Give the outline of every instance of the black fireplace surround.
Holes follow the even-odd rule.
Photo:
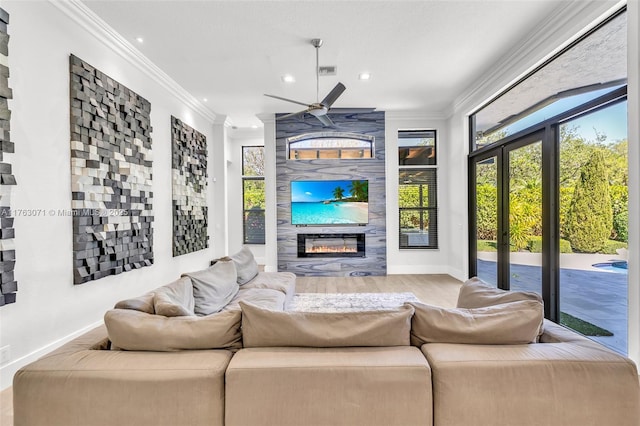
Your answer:
[[[344,233],[342,234],[297,234],[297,253],[299,258],[310,257],[365,257],[365,233]]]

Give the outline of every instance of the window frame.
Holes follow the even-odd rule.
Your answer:
[[[439,142],[438,133],[436,129],[399,129],[397,133],[398,137],[397,149],[399,154],[401,148],[400,142],[402,138],[401,134],[418,133],[423,132],[433,133],[435,160],[434,164],[400,164],[401,159],[398,156],[398,180],[397,184],[398,190],[398,248],[401,250],[435,250],[439,249],[438,235],[438,149]],[[433,185],[429,185],[428,205],[423,205],[423,187],[428,183],[418,183],[420,186],[420,206],[410,207],[400,207],[400,188],[404,184],[400,182],[400,174],[404,171],[408,172],[415,171],[426,171],[432,169],[433,179]],[[423,224],[426,215],[429,224],[427,230],[428,239],[429,243],[424,245],[409,245],[407,236],[407,243],[403,244],[404,237],[407,233],[403,234],[401,225],[402,221],[402,213],[409,211],[417,211],[420,215],[420,227],[419,231],[424,231]],[[404,145],[402,148],[408,148]]]
[[[320,159],[325,159],[338,161],[343,160],[370,160],[375,158],[375,137],[371,135],[351,132],[342,132],[328,131],[324,132],[307,133],[290,137],[286,139],[286,157],[287,161],[300,161]],[[306,150],[311,151],[315,150],[317,155],[313,158],[295,158],[292,154],[295,149],[295,145],[303,142],[323,139],[329,140],[332,139],[341,139],[358,141],[368,145],[368,147],[329,147],[307,148]],[[368,151],[369,156],[355,157],[342,157],[342,150],[347,151],[361,150]],[[319,154],[323,151],[331,151],[329,150],[338,151],[338,157],[323,157]]]

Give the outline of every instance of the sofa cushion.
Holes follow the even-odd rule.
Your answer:
[[[155,314],[154,301],[154,292],[150,292],[143,295],[137,297],[124,300],[117,302],[114,307],[116,309],[127,309],[134,310],[151,314]]]
[[[532,300],[542,302],[542,297],[538,294],[534,292],[518,291],[508,291],[496,288],[488,284],[476,277],[474,277],[465,282],[460,289],[457,305],[458,308],[478,308],[517,301],[526,300]]]
[[[239,304],[240,300],[265,309],[280,311],[284,310],[285,298],[285,294],[279,291],[271,289],[251,288],[246,288],[242,286],[234,298],[224,307],[222,311],[233,309],[239,310],[241,309]]]
[[[182,277],[172,283],[161,287],[155,290],[154,299],[154,308],[156,314],[169,317],[194,315],[194,305],[193,286],[189,277]]]
[[[285,296],[285,307],[292,301],[296,291],[296,275],[290,272],[259,272],[252,280],[242,285],[243,289],[255,288],[256,289],[272,289],[282,292]]]
[[[440,426],[460,426],[512,425],[523,426],[556,425],[579,426],[637,426],[640,413],[640,396],[637,371],[633,362],[596,343],[563,342],[504,346],[491,345],[428,344],[420,347],[432,369],[434,424]]]
[[[156,426],[197,425],[222,425],[224,421],[225,373],[233,352],[227,350],[196,350],[173,352],[153,352],[96,350],[107,340],[107,330],[102,326],[77,338],[19,370],[15,375],[13,385],[13,404],[15,425],[54,425],[77,426],[152,425]]]
[[[218,261],[213,265],[203,270],[184,274],[182,276],[191,278],[193,287],[194,303],[194,310],[197,315],[208,315],[219,311],[230,302],[237,293],[239,289],[235,265],[233,261]]]
[[[242,314],[243,342],[244,347],[341,347],[398,346],[409,345],[409,337],[413,307],[405,306],[395,311],[375,311],[328,313],[293,312],[289,311],[280,312],[261,308],[241,301]]]
[[[225,379],[225,426],[271,425],[276,426],[431,426],[433,414],[430,367],[419,349],[411,346],[339,348],[256,348],[242,349],[235,354],[228,366]]]
[[[229,256],[235,264],[237,273],[237,281],[240,286],[248,282],[256,276],[259,271],[257,263],[251,251],[248,247],[245,246],[236,254]]]
[[[129,310],[116,309],[107,311],[104,318],[110,340],[117,348],[125,350],[150,351],[172,351],[190,349],[241,348],[241,312],[232,310],[202,317],[192,316],[168,317]]]
[[[523,344],[535,342],[539,334],[543,320],[543,305],[539,301],[525,300],[481,308],[470,309],[458,308],[444,308],[413,302],[408,304],[416,308],[411,327],[411,344],[418,346],[427,343],[499,344]]]

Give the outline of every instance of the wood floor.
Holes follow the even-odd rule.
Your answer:
[[[300,293],[368,293],[393,292],[413,292],[417,298],[423,302],[444,307],[452,307],[456,305],[460,282],[447,275],[390,275],[379,277],[298,277],[296,281],[296,290]],[[12,387],[0,392],[0,426],[13,426]]]

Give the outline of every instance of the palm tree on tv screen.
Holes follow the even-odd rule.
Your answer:
[[[357,201],[361,201],[368,202],[368,181],[352,181],[350,185],[349,190],[353,198]]]
[[[344,189],[340,187],[336,187],[333,191],[333,197],[337,200],[341,200],[344,196]]]

